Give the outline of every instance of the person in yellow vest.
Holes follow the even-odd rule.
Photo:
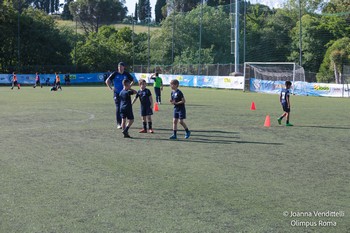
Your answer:
[[[163,89],[163,83],[161,78],[160,78],[158,73],[155,73],[151,75],[150,79],[153,79],[154,81],[154,89],[156,96],[156,102],[159,104],[161,104],[161,92]]]

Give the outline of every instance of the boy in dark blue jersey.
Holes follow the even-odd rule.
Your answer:
[[[170,103],[174,105],[173,124],[173,135],[169,138],[172,139],[177,139],[177,126],[178,122],[182,125],[186,132],[185,135],[185,139],[187,139],[190,137],[191,133],[188,128],[184,121],[185,118],[186,120],[186,114],[185,101],[186,103],[183,93],[178,89],[179,83],[180,82],[176,79],[172,80],[171,80],[170,84],[171,90],[172,88]]]
[[[125,138],[130,138],[128,131],[134,121],[134,117],[132,107],[131,95],[138,93],[135,90],[131,89],[131,81],[127,79],[124,79],[122,83],[123,85],[123,90],[121,90],[119,94],[120,100],[120,114],[122,119],[121,124],[123,130],[122,132]]]
[[[120,115],[120,97],[119,95],[123,88],[123,84],[122,83],[124,79],[126,79],[130,81],[130,85],[134,84],[133,83],[133,78],[129,73],[125,71],[125,64],[121,61],[118,65],[118,70],[110,74],[110,75],[106,80],[105,82],[108,88],[113,91],[114,96],[114,100],[116,108],[116,114],[117,128],[120,129],[122,128],[121,123],[122,119]],[[113,86],[112,84],[113,81]]]
[[[152,107],[153,103],[152,95],[150,90],[146,88],[146,81],[142,79],[139,80],[140,90],[138,90],[136,95],[132,103],[134,103],[138,97],[140,100],[140,108],[141,106],[140,114],[142,119],[143,125],[143,129],[138,132],[140,133],[147,133],[147,124],[148,122],[149,133],[154,133],[153,129],[152,128],[152,120],[151,115],[153,115]]]
[[[278,122],[281,126],[281,122],[284,117],[286,117],[286,126],[292,126],[294,125],[289,122],[290,116],[290,89],[292,84],[290,81],[286,81],[285,84],[285,88],[282,89],[280,95],[280,102],[282,106],[284,113],[278,118]]]
[[[33,87],[34,88],[36,88],[36,86],[41,86],[41,89],[43,87],[40,81],[40,77],[38,73],[36,71],[35,83]]]

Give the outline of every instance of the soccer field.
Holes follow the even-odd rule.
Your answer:
[[[177,141],[167,139],[171,135],[173,105],[168,104],[171,89],[167,86],[162,93],[163,102],[153,116],[154,134],[139,134],[142,124],[139,115],[139,100],[134,105],[135,123],[129,131],[133,139],[123,138],[121,131],[115,127],[115,110],[112,94],[106,87],[63,87],[63,91],[51,92],[49,87],[40,88],[24,87],[18,90],[0,86],[0,183],[0,232],[73,232],[252,232],[350,232],[350,103],[350,99],[291,96],[291,121],[294,127],[279,126],[276,119],[282,112],[278,96],[228,90],[186,88],[180,87],[186,98],[187,117],[186,122],[192,132],[191,137],[186,140],[181,125]],[[271,116],[271,127],[263,127],[266,115]],[[256,107],[255,111],[249,110],[253,100]]]

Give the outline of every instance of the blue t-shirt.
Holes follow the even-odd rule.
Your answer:
[[[133,79],[133,78],[130,73],[126,72],[125,72],[122,74],[120,74],[117,70],[110,75],[110,80],[113,81],[114,85],[114,92],[118,94],[123,90],[123,85],[122,83],[124,79],[127,79],[131,81],[132,83]]]
[[[283,88],[281,91],[280,95],[281,99],[281,104],[286,104],[287,102],[287,97],[289,98],[290,93],[289,89],[287,89]]]
[[[139,96],[140,100],[141,106],[148,107],[151,105],[150,96],[152,95],[150,90],[146,88],[143,90],[138,90],[135,98],[138,98]]]
[[[171,92],[171,100],[176,101],[174,102],[178,102],[181,101],[184,97],[183,93],[178,89],[176,90]],[[185,109],[185,104],[176,104],[178,105],[174,105],[174,107],[176,110],[180,110]]]
[[[132,95],[135,93],[131,90],[124,90],[124,89],[119,93],[120,99],[120,111],[127,110],[128,110],[132,109],[132,105],[131,96]]]

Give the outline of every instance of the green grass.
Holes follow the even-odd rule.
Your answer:
[[[135,122],[130,131],[132,139],[123,139],[121,131],[114,126],[114,105],[111,92],[104,87],[63,87],[63,91],[50,92],[48,86],[42,89],[29,87],[11,91],[9,87],[0,87],[0,126],[0,232],[214,232],[350,232],[350,190],[349,99],[291,96],[292,108],[291,121],[295,127],[279,126],[276,119],[282,112],[277,95],[267,95],[228,90],[181,88],[187,100],[187,123],[192,132],[190,140],[183,139],[184,133],[181,129],[178,141],[167,140],[172,132],[172,106],[167,103],[171,90],[166,87],[163,93],[163,103],[153,116],[154,134],[138,134],[142,122],[138,116],[139,102],[134,105]],[[344,211],[344,217],[283,217],[283,211],[307,212],[320,211]],[[337,222],[335,227],[317,227],[290,226],[293,220],[300,222],[313,221],[318,224],[320,220]],[[271,117],[271,128],[262,127],[268,113]],[[250,111],[251,101],[256,103],[257,111]]]

